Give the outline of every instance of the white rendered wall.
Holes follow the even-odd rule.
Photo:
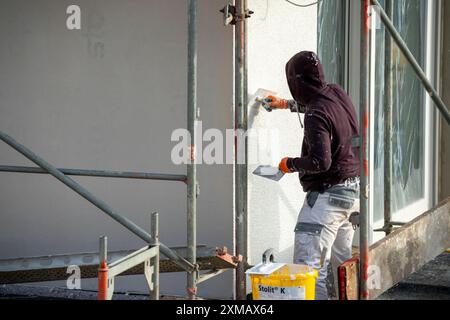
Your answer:
[[[249,94],[253,95],[259,87],[277,92],[279,96],[291,99],[285,76],[285,66],[288,60],[295,54],[303,50],[316,51],[317,29],[317,7],[301,8],[293,6],[284,1],[275,1],[249,0],[249,8],[256,12],[249,21],[249,55],[248,59],[249,69]],[[251,174],[258,165],[249,165],[249,257],[251,265],[260,262],[262,253],[269,248],[274,248],[276,253],[276,260],[282,262],[292,262],[294,230],[298,214],[301,208],[305,196],[300,186],[297,174],[286,176],[279,183],[266,180]],[[273,142],[263,142],[250,135],[249,142],[249,148],[250,158],[254,157],[258,150],[265,150],[270,152],[272,160],[261,160],[260,165],[268,164],[277,165],[284,156],[296,157],[300,156],[303,135],[297,115],[286,111],[280,111],[268,113],[261,109],[255,117],[254,110],[250,112],[250,121],[253,129],[275,128],[279,130],[279,144],[277,148]]]

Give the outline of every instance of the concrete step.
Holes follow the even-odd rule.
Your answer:
[[[417,272],[413,273],[404,280],[377,298],[381,300],[450,300],[450,253],[444,253],[427,264]]]

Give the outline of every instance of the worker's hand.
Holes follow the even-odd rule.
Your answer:
[[[294,173],[295,172],[295,168],[293,167],[292,160],[294,159],[290,158],[286,158],[282,159],[279,165],[279,169],[284,173],[286,174],[290,173]]]
[[[287,109],[289,108],[289,104],[288,100],[284,99],[278,98],[272,95],[270,95],[264,99],[265,102],[270,108],[275,109]]]

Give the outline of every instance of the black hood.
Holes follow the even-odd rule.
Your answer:
[[[302,51],[294,56],[286,65],[286,72],[289,88],[294,99],[302,105],[307,105],[311,97],[322,91],[327,85],[324,75],[323,67],[319,59],[315,53],[308,51]]]

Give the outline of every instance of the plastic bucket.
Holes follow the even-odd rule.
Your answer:
[[[250,274],[253,300],[315,300],[315,286],[318,272],[310,267],[303,265],[287,264],[269,275]]]

